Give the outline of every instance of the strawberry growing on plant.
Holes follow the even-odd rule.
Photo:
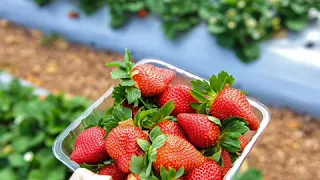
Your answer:
[[[87,129],[80,133],[76,140],[75,145],[75,147],[70,157],[71,160],[76,162],[79,164],[84,164],[82,163],[91,164],[95,164],[103,162],[108,159],[108,154],[104,146],[104,136],[105,136],[107,132],[103,129],[99,127],[92,127],[88,129]]]
[[[238,117],[246,119],[249,124],[249,128],[254,131],[258,129],[260,125],[258,119],[254,113],[248,101],[242,91],[235,89],[231,87],[235,79],[230,75],[222,70],[217,76],[213,75],[208,82],[204,80],[195,80],[191,81],[193,88],[190,93],[201,103],[194,103],[193,106],[196,109],[201,113],[205,113],[210,114],[215,117],[223,121],[224,120],[231,117]]]

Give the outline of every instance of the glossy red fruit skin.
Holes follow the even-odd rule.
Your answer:
[[[196,111],[189,105],[193,102],[197,102],[198,101],[194,98],[192,96],[190,93],[191,88],[187,86],[181,85],[176,86],[172,85],[169,85],[168,87],[161,96],[160,99],[160,105],[161,107],[165,104],[171,100],[173,100],[175,105],[175,108],[171,114],[175,116],[181,113],[195,113]]]
[[[258,119],[254,113],[245,95],[240,91],[236,89],[228,87],[227,87],[220,92],[219,92],[212,106],[211,111],[211,115],[220,119],[220,120],[224,120],[228,118],[236,116],[238,117],[245,118],[249,125],[250,130],[251,130],[255,131],[259,129],[260,125]]]
[[[117,166],[117,165],[113,163],[114,164],[111,164],[107,165],[100,170],[98,174],[101,175],[106,175],[111,176],[113,180],[125,180],[126,178],[126,174],[121,171]]]
[[[137,72],[138,73],[132,77],[134,78],[132,78],[136,83],[141,92],[141,95],[145,97],[149,97],[153,96],[158,95],[164,92],[170,83],[172,82],[176,75],[172,70],[161,68],[148,64],[137,65],[133,70],[133,72]]]
[[[191,144],[187,141],[177,136],[172,135],[168,135],[167,141],[166,141],[164,145],[157,150],[157,153],[156,162],[153,163],[153,166],[157,172],[160,172],[160,167],[163,166],[168,170],[169,167],[174,168],[172,169],[178,170],[182,167],[184,167],[185,171],[189,171],[193,169],[194,168],[201,166],[204,162],[205,161],[205,157]]]
[[[104,142],[104,136],[106,135],[106,131],[103,129],[99,127],[92,127],[85,130],[79,134],[76,140],[75,144],[75,148],[72,153],[70,157],[71,160],[74,161],[79,164],[87,163],[88,164],[95,164],[103,162],[108,159],[108,155],[106,149],[105,151]]]
[[[230,155],[226,150],[222,149],[221,156],[223,162],[222,171],[222,176],[224,177],[232,166],[232,160]]]
[[[243,135],[239,137],[239,139],[241,143],[241,150],[242,152],[247,145],[249,143],[247,138],[246,135]]]
[[[221,167],[214,161],[209,159],[205,159],[207,160],[199,167],[194,169],[185,177],[184,176],[184,180],[222,180],[222,172]]]
[[[143,150],[138,146],[137,139],[140,138],[149,141],[148,135],[142,131],[142,130],[137,127],[133,126],[119,126],[115,128],[110,132],[105,140],[105,148],[108,153],[115,161],[120,170],[126,173],[130,173],[130,165],[131,159],[133,155],[139,156],[144,154]]]
[[[166,120],[164,121],[159,123],[158,126],[163,133],[164,134],[174,135],[186,140],[187,140],[186,136],[184,132],[178,123],[174,122],[170,120]]]
[[[186,134],[190,142],[195,146],[199,148],[203,148],[215,145],[217,142],[220,135],[220,127],[216,124],[212,122],[208,119],[208,116],[203,114],[182,113],[177,116],[178,122]]]

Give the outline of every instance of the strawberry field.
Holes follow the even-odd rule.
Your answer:
[[[28,30],[14,25],[1,19],[0,24],[0,49],[0,66],[3,70],[47,89],[54,93],[47,96],[39,96],[33,93],[31,88],[21,86],[17,80],[9,84],[0,84],[0,116],[0,129],[1,133],[0,140],[0,177],[6,177],[6,179],[67,179],[71,174],[64,165],[54,158],[51,148],[54,138],[73,120],[96,99],[102,95],[115,81],[110,79],[110,72],[113,68],[104,67],[104,63],[123,59],[122,55],[91,50],[78,45],[71,44],[56,36],[44,36],[36,30]],[[270,107],[273,118],[269,127],[259,140],[240,171],[245,171],[250,167],[256,167],[263,172],[264,179],[317,179],[320,175],[317,169],[319,156],[317,151],[320,146],[318,139],[319,133],[319,122],[310,115],[301,115],[285,109],[279,109]],[[246,173],[234,179],[259,179],[261,175],[259,170],[252,168]],[[74,96],[87,96],[92,101],[86,99]],[[61,95],[62,91],[67,95]],[[310,163],[310,159],[316,160]]]

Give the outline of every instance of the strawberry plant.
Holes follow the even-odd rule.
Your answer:
[[[145,17],[146,15],[146,10],[145,12],[146,7],[145,0],[125,0],[121,1],[117,0],[107,0],[110,13],[110,25],[114,28],[118,28],[123,26],[129,20],[130,16],[139,15]],[[143,12],[145,13],[140,13]]]
[[[191,29],[200,23],[200,19],[198,15],[198,11],[202,0],[191,0],[187,1],[183,0],[168,1],[162,0],[147,0],[148,7],[151,11],[151,12],[160,16],[163,22],[163,27],[165,34],[167,38],[171,39],[175,37],[181,33],[185,32]]]
[[[280,1],[272,1],[272,4],[276,10],[278,15],[281,19],[282,24],[287,28],[290,30],[295,31],[300,31],[304,29],[307,25],[308,23],[308,19],[309,9],[314,8],[320,9],[320,1],[318,0],[310,0],[306,1],[296,0],[282,0]]]
[[[9,84],[4,84],[0,83],[0,167],[0,177],[4,177],[8,180],[24,179],[35,180],[45,179],[58,180],[62,180],[66,179],[69,173],[66,167],[56,160],[52,153],[51,147],[56,136],[88,106],[88,101],[83,98],[78,98],[68,99],[61,95],[49,95],[44,99],[38,96],[33,93],[33,88],[22,86],[16,79]]]
[[[216,43],[224,48],[233,49],[238,57],[244,62],[248,63],[258,59],[261,53],[260,43],[270,38],[280,30],[284,30],[301,31],[308,23],[308,16],[310,8],[320,9],[320,5],[319,0],[310,0],[306,1],[298,0],[275,0],[271,1],[257,0],[185,0],[121,0],[79,0],[80,8],[88,14],[92,14],[105,5],[109,6],[110,20],[110,25],[114,28],[119,28],[124,26],[132,16],[136,16],[140,18],[145,18],[150,12],[161,19],[165,36],[170,40],[184,33],[189,31],[203,21],[207,23],[207,30],[216,37]],[[40,5],[44,5],[54,0],[34,0]]]

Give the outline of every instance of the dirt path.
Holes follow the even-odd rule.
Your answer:
[[[41,32],[34,30],[29,30],[11,24],[4,20],[0,20],[0,69],[4,69],[13,74],[26,79],[36,84],[55,92],[62,91],[74,95],[84,95],[96,100],[103,92],[111,86],[112,81],[108,80],[110,69],[104,67],[104,64],[112,60],[123,58],[117,54],[91,50],[83,46],[71,44],[60,39],[55,41],[48,47],[43,46],[43,40],[47,40],[46,44],[50,44],[48,38],[44,38]],[[301,179],[305,180],[312,179],[320,179],[320,172],[317,167],[320,167],[320,139],[319,123],[308,116],[304,116],[296,114],[288,110],[271,108],[272,116],[272,122],[256,146],[251,153],[248,159],[249,164],[263,170],[266,179],[271,180]]]

